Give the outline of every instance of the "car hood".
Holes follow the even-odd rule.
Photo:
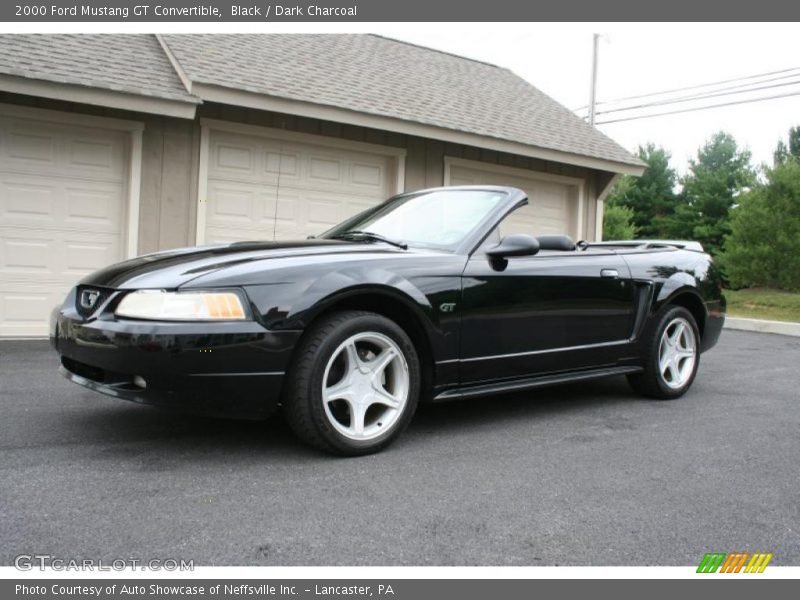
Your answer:
[[[175,289],[197,278],[245,263],[266,267],[279,261],[284,266],[287,261],[300,265],[318,261],[323,257],[341,256],[342,260],[350,260],[359,254],[377,254],[390,255],[405,254],[404,250],[380,243],[361,243],[338,240],[310,240],[278,242],[255,241],[175,249],[141,256],[115,264],[93,273],[82,280],[80,284],[120,289]]]

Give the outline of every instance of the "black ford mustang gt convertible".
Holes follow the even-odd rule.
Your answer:
[[[507,230],[506,217],[528,202],[525,193],[515,188],[481,186],[433,189],[399,195],[342,223],[317,238],[293,242],[247,242],[164,251],[125,261],[89,275],[74,288],[51,318],[51,341],[61,356],[61,373],[80,385],[118,398],[198,412],[245,417],[268,417],[279,405],[300,438],[324,450],[345,455],[367,454],[384,448],[408,426],[419,401],[442,401],[624,374],[637,392],[665,400],[683,395],[695,379],[701,353],[716,344],[723,324],[725,304],[718,271],[698,243],[673,241],[577,243],[562,235],[534,236]]]

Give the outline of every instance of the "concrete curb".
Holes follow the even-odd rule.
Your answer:
[[[724,328],[729,329],[755,332],[768,333],[800,337],[800,323],[769,320],[750,319],[746,318],[726,316]]]

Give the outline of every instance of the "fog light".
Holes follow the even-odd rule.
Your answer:
[[[143,377],[139,376],[134,376],[133,380],[133,384],[138,387],[144,389],[148,386],[147,385],[146,381]]]

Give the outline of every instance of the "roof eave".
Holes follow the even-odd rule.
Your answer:
[[[646,169],[631,155],[631,163],[599,158],[529,145],[522,143],[410,121],[337,107],[278,97],[201,82],[194,80],[190,91],[201,100],[341,123],[358,125],[364,127],[482,148],[545,160],[616,173],[638,176]]]
[[[184,101],[160,97],[140,95],[86,86],[0,74],[0,91],[78,103],[160,115],[188,119],[195,119],[197,102]]]

